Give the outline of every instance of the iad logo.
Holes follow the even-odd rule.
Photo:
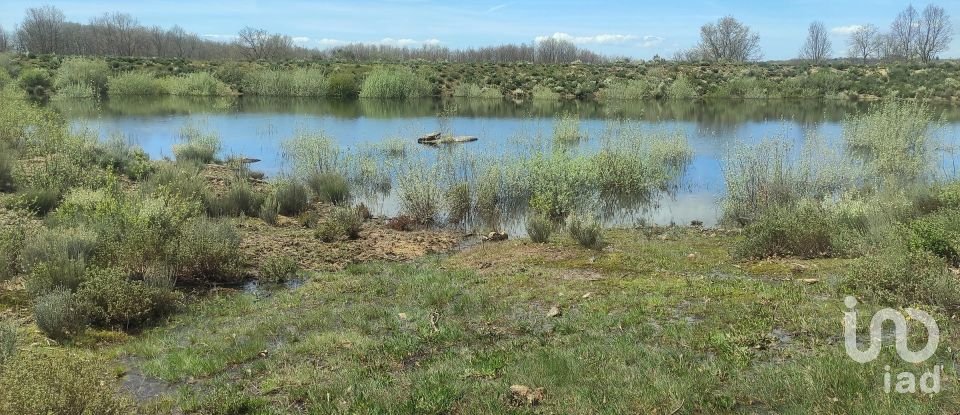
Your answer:
[[[904,361],[912,363],[921,363],[927,360],[936,352],[940,340],[939,327],[932,317],[924,311],[911,308],[904,309],[908,317],[923,324],[927,330],[927,345],[918,351],[910,350],[908,345],[909,331],[907,319],[901,312],[888,308],[881,309],[872,317],[869,330],[869,344],[866,350],[860,350],[857,341],[857,313],[855,309],[858,303],[855,297],[847,296],[844,302],[849,311],[844,312],[844,340],[846,352],[852,359],[860,363],[865,363],[875,360],[879,355],[883,340],[883,323],[890,320],[894,326],[894,336],[897,353]],[[930,394],[939,392],[942,367],[938,365],[921,375],[919,387],[922,392]],[[915,393],[917,388],[916,376],[910,372],[903,372],[896,375],[895,391],[899,393]],[[891,381],[890,366],[885,366],[884,389],[887,393],[891,392]]]

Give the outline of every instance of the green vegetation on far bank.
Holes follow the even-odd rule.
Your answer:
[[[505,97],[519,99],[590,99],[607,100],[723,98],[766,99],[806,98],[854,100],[896,97],[946,101],[960,100],[960,64],[950,61],[925,63],[898,63],[867,65],[836,63],[821,65],[769,63],[724,64],[720,63],[677,63],[669,62],[578,64],[486,63],[442,63],[420,62],[382,64],[295,60],[272,63],[208,61],[150,58],[66,58],[54,56],[4,58],[13,75],[31,94],[70,97],[141,94],[150,95],[225,95],[234,94],[280,96],[399,98],[424,96]]]

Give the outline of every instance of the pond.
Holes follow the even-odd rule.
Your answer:
[[[579,146],[592,147],[613,119],[635,120],[642,129],[684,132],[693,151],[693,157],[675,190],[661,195],[640,213],[617,218],[620,225],[641,221],[660,224],[685,224],[697,219],[708,226],[716,224],[719,214],[719,202],[724,190],[722,167],[723,156],[732,146],[777,137],[799,144],[812,133],[831,141],[839,139],[843,117],[865,110],[871,104],[840,101],[791,100],[651,101],[604,104],[593,102],[515,102],[504,100],[474,99],[392,101],[388,100],[335,100],[279,98],[114,98],[104,101],[56,101],[51,104],[68,118],[73,129],[91,128],[102,137],[121,134],[155,158],[172,157],[172,148],[184,126],[194,126],[221,135],[225,155],[239,155],[260,159],[254,168],[270,175],[281,174],[289,169],[281,154],[280,144],[301,131],[322,130],[344,148],[352,148],[393,138],[415,141],[416,137],[440,129],[442,121],[454,134],[477,136],[479,141],[462,145],[467,149],[493,155],[510,153],[516,150],[513,138],[520,134],[551,136],[556,117],[566,113],[579,114],[582,129],[588,137]],[[932,109],[947,122],[944,136],[949,145],[956,144],[954,130],[960,123],[960,108],[938,105]],[[398,208],[395,199],[388,197],[375,209],[384,214],[395,214]],[[943,158],[942,168],[953,169],[957,160],[953,156]]]

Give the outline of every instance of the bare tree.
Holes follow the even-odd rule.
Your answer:
[[[918,33],[919,19],[919,15],[914,7],[911,5],[906,9],[899,13],[890,28],[891,43],[893,55],[907,60],[912,59],[915,53],[914,47]]]
[[[709,23],[701,27],[701,39],[696,48],[697,53],[702,59],[715,61],[738,62],[760,59],[762,55],[759,45],[759,36],[748,27],[731,16],[725,16],[715,23]]]
[[[3,27],[0,25],[0,53],[8,51],[11,47],[11,41],[10,37]]]
[[[571,42],[567,40],[552,38],[548,38],[541,41],[537,42],[535,54],[535,61],[545,63],[567,63],[572,62],[577,59],[577,47]]]
[[[238,36],[235,42],[244,57],[250,60],[256,60],[265,58],[269,33],[263,29],[258,29],[247,26],[242,29],[238,32]]]
[[[859,27],[851,33],[849,41],[849,56],[853,58],[859,59],[865,64],[870,58],[879,58],[882,39],[877,27],[871,24],[867,24]]]
[[[830,39],[826,28],[822,22],[816,21],[810,24],[808,31],[808,36],[805,43],[800,52],[800,58],[806,60],[821,64],[824,60],[829,59],[832,52],[832,43]]]
[[[148,29],[149,38],[156,56],[159,57],[163,57],[168,40],[168,32],[159,26],[153,26]]]
[[[949,17],[943,8],[935,5],[928,5],[923,11],[917,30],[916,43],[916,52],[922,62],[928,62],[934,58],[940,52],[946,51],[952,39],[952,26]]]
[[[27,52],[40,54],[55,53],[61,50],[63,43],[64,14],[57,8],[48,5],[37,8],[30,8],[26,10],[26,15],[17,32],[20,45]]]

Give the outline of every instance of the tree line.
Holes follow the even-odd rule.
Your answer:
[[[126,13],[106,13],[85,23],[67,22],[62,11],[52,6],[27,8],[23,21],[9,32],[0,27],[0,52],[13,51],[38,54],[161,57],[165,58],[275,60],[284,59],[331,59],[351,61],[395,61],[414,60],[464,62],[602,63],[613,59],[579,47],[567,40],[551,38],[537,42],[462,49],[453,49],[437,45],[405,47],[363,43],[354,43],[323,50],[300,46],[289,36],[251,27],[244,27],[228,42],[206,38],[176,25],[169,28],[141,25],[137,19]],[[919,11],[911,5],[897,15],[886,33],[873,24],[857,25],[849,35],[847,57],[864,62],[875,61],[931,61],[947,50],[953,38],[952,23],[944,8],[932,4]],[[762,59],[759,34],[730,15],[700,27],[700,40],[695,46],[675,53],[674,61],[748,62]],[[822,22],[812,22],[799,55],[801,60],[819,63],[832,58],[833,46],[827,29]]]

